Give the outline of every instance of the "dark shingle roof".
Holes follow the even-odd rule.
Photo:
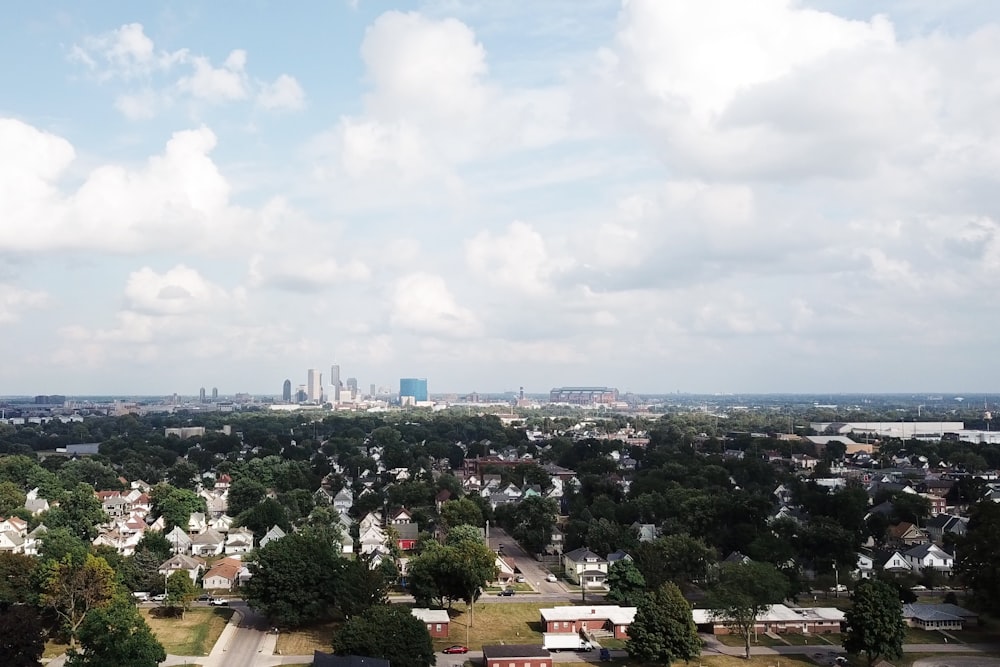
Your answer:
[[[550,652],[541,645],[484,645],[482,649],[485,659],[498,658],[517,658],[550,657]]]

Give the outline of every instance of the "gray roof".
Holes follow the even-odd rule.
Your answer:
[[[484,645],[482,648],[485,659],[498,658],[520,658],[543,657],[550,657],[550,652],[541,645]]]

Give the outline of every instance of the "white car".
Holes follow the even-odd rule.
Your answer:
[[[158,594],[156,595],[151,597],[150,600],[154,602],[164,602],[166,598],[166,594]]]
[[[212,606],[229,606],[229,599],[215,598],[208,602]]]
[[[550,574],[546,576],[546,581],[551,583],[555,583],[557,582],[557,578],[555,574]]]

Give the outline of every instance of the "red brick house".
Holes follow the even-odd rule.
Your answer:
[[[627,629],[635,617],[636,607],[623,607],[616,605],[593,605],[591,606],[571,606],[540,609],[541,621],[543,632],[563,633],[580,632],[591,632],[597,630],[606,630],[613,633],[615,638],[628,639]]]
[[[392,526],[396,533],[397,538],[396,542],[399,549],[403,551],[408,551],[412,550],[416,547],[418,539],[418,526],[415,524],[401,524]]]
[[[549,651],[539,645],[483,645],[483,651],[485,667],[552,667],[552,659]]]
[[[450,619],[446,610],[435,610],[424,608],[413,608],[410,613],[424,624],[432,638],[447,638],[449,634],[449,627]]]

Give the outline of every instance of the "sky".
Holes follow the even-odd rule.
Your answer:
[[[504,0],[257,2],[19,3],[0,28],[0,394],[196,394],[198,389],[279,394],[285,378],[302,385],[310,367],[385,387],[404,377],[427,377],[431,392],[545,391],[561,385],[605,385],[636,393],[993,391],[998,368],[993,354],[1000,314],[994,302],[1000,271],[1000,6],[992,0]]]

